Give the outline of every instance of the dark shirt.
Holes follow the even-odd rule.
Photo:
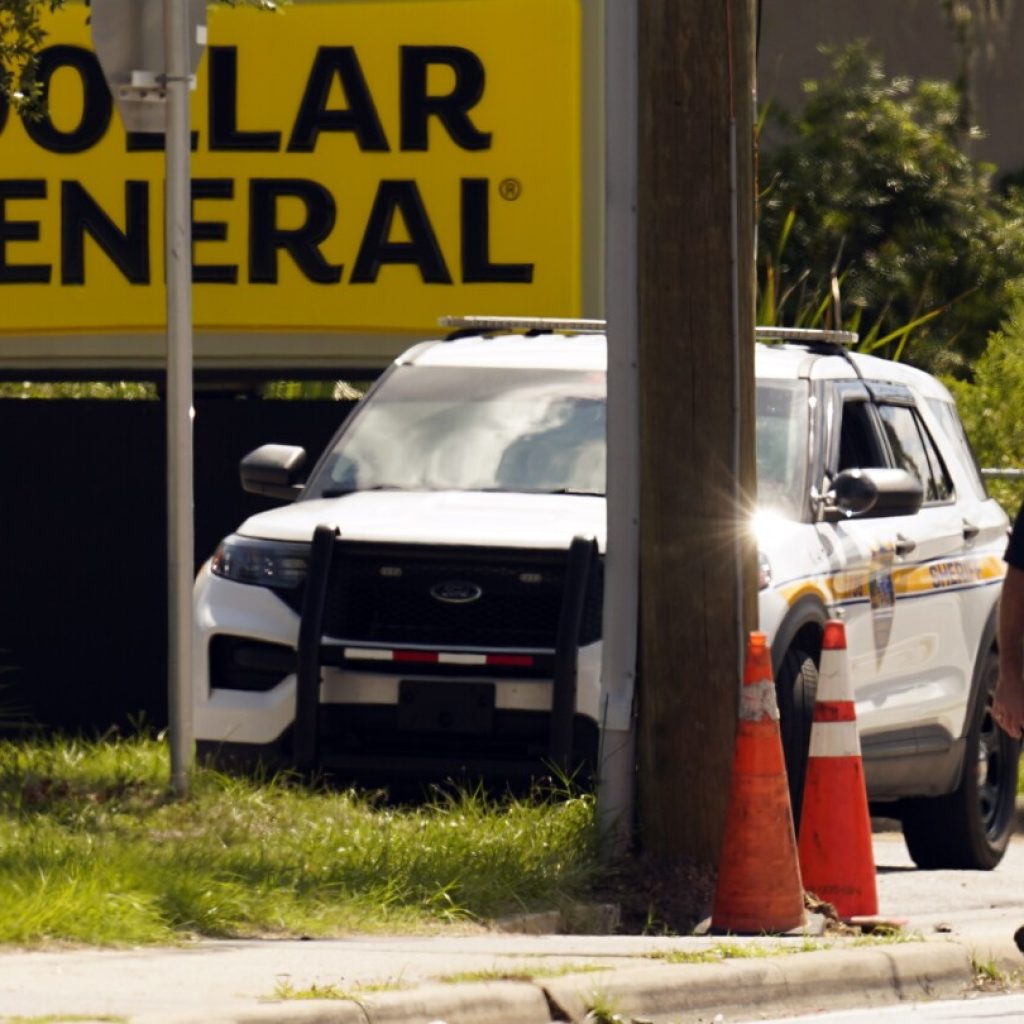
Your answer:
[[[1012,528],[1004,559],[1010,566],[1020,570],[1024,570],[1024,504],[1018,512]]]

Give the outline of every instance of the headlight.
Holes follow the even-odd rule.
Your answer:
[[[302,544],[254,539],[233,535],[221,542],[211,561],[211,571],[216,575],[236,582],[279,589],[295,589],[304,582],[308,567],[309,545]]]
[[[763,590],[771,586],[772,582],[772,571],[770,563],[765,553],[758,551],[758,589]]]

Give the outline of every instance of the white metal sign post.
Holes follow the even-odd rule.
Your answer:
[[[206,0],[93,0],[91,8],[92,35],[97,55],[127,130],[165,134],[165,258],[167,345],[166,360],[166,396],[168,560],[168,701],[172,788],[177,795],[187,794],[194,750],[191,691],[192,633],[191,599],[194,556],[192,410],[193,341],[192,336],[190,150],[189,85],[205,44]]]
[[[639,495],[638,358],[638,283],[637,198],[638,164],[638,18],[636,0],[607,0],[604,31],[605,48],[606,208],[605,272],[608,351],[608,433],[607,540],[603,637],[601,746],[597,795],[599,820],[605,856],[613,858],[625,852],[630,839],[635,785],[635,724],[633,716],[638,628]]]
[[[168,560],[168,665],[171,780],[174,793],[182,796],[188,792],[194,748],[191,693],[192,623],[191,597],[194,563],[192,407],[192,344],[189,71],[189,33],[188,0],[163,0],[167,105],[165,242],[167,303],[167,470]]]

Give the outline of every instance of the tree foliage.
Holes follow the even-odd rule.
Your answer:
[[[759,227],[759,316],[762,323],[842,326],[861,332],[863,349],[964,376],[1009,307],[1014,281],[1024,273],[1024,202],[1017,191],[1001,194],[993,186],[994,168],[972,160],[964,151],[960,96],[952,83],[886,76],[880,59],[860,41],[840,51],[830,51],[831,77],[805,84],[806,104],[798,117],[776,108],[764,129],[760,176],[762,190]]]
[[[38,116],[41,112],[43,99],[36,75],[38,54],[44,43],[46,33],[40,21],[47,11],[51,13],[64,7],[67,0],[0,0],[0,106],[7,102],[25,116]],[[279,9],[285,0],[219,0],[229,6],[249,6],[271,11]]]
[[[67,381],[49,382],[27,381],[0,381],[0,399],[63,399],[114,400],[125,401],[156,400],[158,396],[155,384],[139,381]],[[0,663],[0,675],[4,671]]]
[[[1014,300],[1001,328],[990,335],[986,349],[975,363],[972,381],[946,380],[953,393],[966,431],[981,465],[1003,470],[1024,469],[1024,418],[1020,413],[1024,400],[1024,292]],[[1024,498],[1024,479],[995,479],[988,482],[990,493],[997,498],[1012,517]]]
[[[39,103],[39,87],[35,79],[36,57],[45,37],[40,21],[44,9],[48,8],[51,12],[63,6],[63,0],[0,0],[0,98],[9,102],[17,109],[30,109]]]

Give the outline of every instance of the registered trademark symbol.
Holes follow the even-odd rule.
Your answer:
[[[498,187],[500,196],[507,201],[514,201],[520,197],[522,190],[522,186],[519,180],[512,178],[506,178],[500,182]]]

